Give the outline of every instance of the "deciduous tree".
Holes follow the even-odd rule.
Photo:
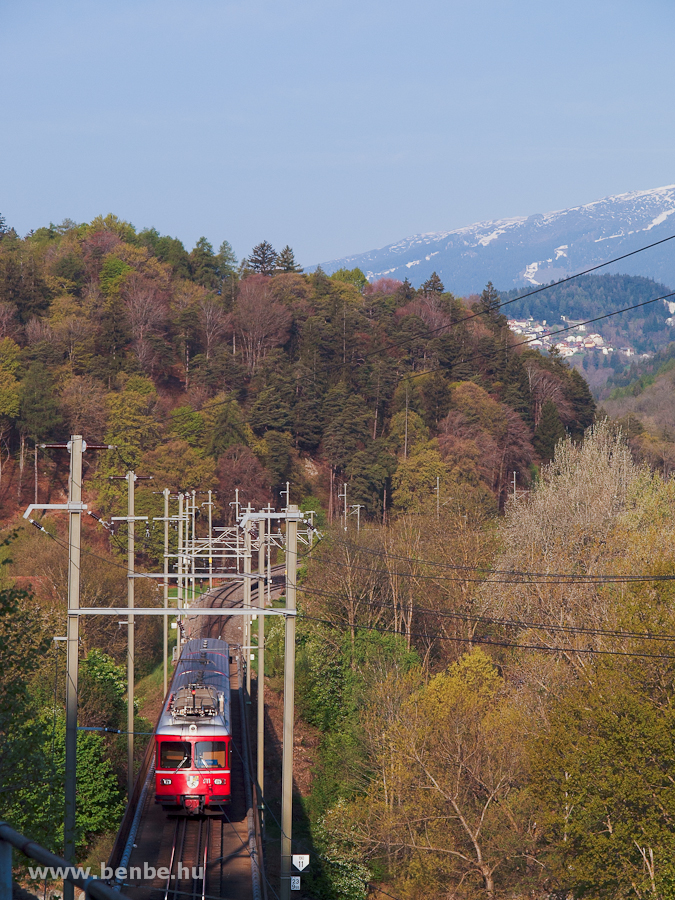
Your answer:
[[[261,275],[247,277],[240,285],[234,316],[235,327],[241,344],[249,373],[253,374],[272,347],[281,345],[288,339],[291,316],[290,312],[281,304],[272,299],[268,279]]]

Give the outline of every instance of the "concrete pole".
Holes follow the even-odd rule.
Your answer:
[[[281,869],[280,900],[290,900],[292,817],[294,717],[295,657],[295,643],[296,627],[295,616],[285,616],[285,649],[282,770],[281,854]],[[288,506],[289,517],[286,524],[286,610],[296,610],[297,550],[297,519],[291,517],[300,515],[297,505]]]
[[[250,576],[252,567],[252,556],[250,522],[247,522],[244,531],[244,557],[243,561],[244,571],[244,589],[243,587],[244,599],[243,604],[245,608],[251,608],[251,580]],[[250,701],[251,685],[251,615],[245,616],[244,635],[244,646],[247,648],[245,652],[246,668],[246,686],[247,696]],[[250,502],[246,512],[251,512]]]
[[[170,491],[167,487],[163,492],[164,500],[164,587],[163,591],[164,607],[168,609],[169,555],[169,505]],[[163,696],[166,697],[168,687],[168,616],[163,616]]]
[[[178,531],[177,568],[177,606],[179,609],[183,607],[183,579],[182,575],[183,571],[183,506],[184,499],[182,493],[179,492]],[[180,656],[180,629],[178,629],[178,653]]]
[[[240,549],[239,518],[239,513],[240,509],[239,502],[239,491],[238,487],[235,491],[235,506],[236,528],[236,548],[237,570],[238,574],[240,571]]]
[[[196,560],[195,556],[196,550],[196,490],[192,490],[192,497],[191,522],[192,533],[191,540],[191,560],[192,580],[192,604],[194,604],[196,595],[196,585],[197,581],[195,577],[196,569]]]
[[[212,491],[208,490],[208,529],[209,537],[208,541],[209,563],[209,590],[213,589],[213,581],[212,577],[213,567],[213,547],[212,538],[213,534],[212,527]]]
[[[128,650],[127,661],[128,699],[127,736],[128,777],[127,779],[128,795],[129,802],[133,793],[134,775],[134,675],[135,651],[134,616],[128,615]],[[136,476],[133,471],[128,471],[126,475],[128,482],[128,605],[130,609],[134,609],[135,591],[135,581],[134,577],[135,567],[135,488]]]
[[[408,453],[408,384],[406,381],[406,396],[405,419],[405,429],[404,452],[404,458],[407,459]]]
[[[265,615],[258,614],[258,666],[257,689],[257,778],[259,793],[259,808],[262,825],[264,812],[264,806],[262,802],[264,795],[264,717],[265,713],[264,696],[265,626]],[[258,591],[258,598],[257,605],[261,608],[265,608],[265,565],[266,533],[265,518],[260,518],[259,524],[258,575],[257,587]]]
[[[266,547],[267,551],[266,555],[267,561],[267,603],[266,605],[271,607],[271,593],[272,573],[271,560],[272,542],[271,538],[272,530],[272,521],[270,517],[268,522],[268,526]],[[268,504],[267,510],[271,515],[272,509],[271,504]]]
[[[71,863],[75,863],[76,816],[77,711],[78,693],[79,643],[79,615],[68,615],[67,626],[66,732],[65,767],[64,858]],[[69,517],[68,609],[79,609],[80,601],[81,519],[81,511],[70,510]],[[82,435],[72,435],[70,451],[69,502],[82,502],[82,464],[83,444]],[[74,887],[72,882],[64,881],[64,900],[74,900]]]

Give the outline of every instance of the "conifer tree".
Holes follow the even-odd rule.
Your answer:
[[[249,413],[249,423],[256,434],[261,435],[267,430],[280,431],[290,430],[292,419],[290,406],[282,386],[277,379],[273,379],[272,383],[263,388],[259,393]]]
[[[231,244],[225,239],[221,244],[216,258],[221,277],[225,278],[236,273],[237,259]]]
[[[293,251],[289,245],[286,245],[279,254],[276,261],[276,271],[283,273],[300,273],[304,270],[296,263]]]
[[[407,276],[406,276],[399,289],[399,293],[402,299],[407,302],[415,298],[415,290],[412,285]]]
[[[434,271],[428,280],[423,283],[421,290],[423,294],[436,293],[443,293],[445,289],[443,284],[438,274]]]
[[[533,444],[542,462],[548,462],[553,459],[557,443],[565,437],[565,429],[559,415],[555,404],[550,399],[543,403],[541,418],[535,431]]]
[[[254,247],[247,262],[250,269],[255,273],[269,276],[273,274],[277,263],[278,255],[271,245],[268,241],[263,241]]]
[[[33,440],[43,439],[56,436],[59,428],[62,424],[62,419],[56,397],[53,379],[48,369],[40,362],[36,361],[30,365],[21,384],[20,429],[26,435]]]
[[[234,300],[237,278],[237,258],[231,245],[226,239],[221,244],[216,259],[218,270],[218,274],[221,282],[220,291],[221,296],[227,297],[232,301]]]
[[[480,311],[485,314],[483,320],[487,322],[492,322],[494,325],[502,327],[507,324],[507,320],[505,316],[499,313],[501,302],[501,296],[490,280],[486,286],[481,295],[479,306]]]
[[[493,311],[500,305],[500,296],[498,291],[494,287],[494,286],[490,280],[481,294],[481,307],[487,311]]]
[[[205,238],[201,236],[190,255],[190,270],[195,281],[207,288],[214,289],[218,288],[218,267],[217,258],[214,254],[212,245]]]

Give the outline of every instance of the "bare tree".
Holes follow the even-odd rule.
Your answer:
[[[185,380],[185,390],[189,388],[190,362],[193,353],[193,346],[198,334],[198,312],[200,302],[205,299],[207,292],[202,286],[194,284],[188,281],[179,281],[171,297],[171,306],[173,325],[182,339],[183,349]]]
[[[123,293],[127,314],[133,337],[133,346],[140,365],[146,371],[152,371],[156,360],[149,338],[161,334],[165,328],[167,317],[167,306],[165,298],[152,281],[135,274],[127,280]]]
[[[349,629],[353,645],[355,640],[358,625],[371,627],[388,617],[386,608],[391,602],[386,596],[387,572],[375,553],[379,550],[380,535],[376,529],[361,532],[358,544],[346,536],[341,526],[332,551],[317,555],[310,569],[308,589],[316,590],[316,594],[307,593],[307,607],[330,621]],[[326,591],[335,597],[327,604],[325,600]]]
[[[553,462],[542,470],[540,482],[530,494],[509,501],[501,528],[502,552],[494,564],[498,572],[520,571],[541,573],[541,577],[526,580],[510,578],[483,587],[482,592],[493,614],[523,623],[520,632],[522,639],[555,648],[561,644],[559,628],[563,626],[596,630],[611,629],[618,613],[610,592],[603,585],[548,577],[556,573],[573,573],[582,578],[610,571],[621,564],[622,546],[609,538],[627,507],[633,487],[643,475],[634,463],[625,439],[604,422],[588,431],[582,446],[577,446],[570,440],[559,443]],[[597,634],[579,633],[566,634],[559,656],[578,674],[585,674],[591,661],[588,649],[604,647],[607,641]]]
[[[2,480],[3,464],[9,461],[10,455],[9,445],[7,440],[11,430],[9,423],[0,419],[0,485],[1,487]]]
[[[439,446],[442,454],[451,464],[466,468],[470,464],[496,497],[501,508],[506,501],[510,472],[517,471],[525,476],[534,457],[529,431],[520,416],[508,406],[497,402],[476,386],[466,384],[456,390],[456,396],[468,394],[464,403],[464,409],[453,409],[440,424]]]
[[[68,434],[84,434],[90,439],[103,440],[107,421],[107,408],[105,402],[105,391],[97,381],[88,375],[74,377],[65,383],[61,391],[61,399],[62,409],[69,429]]]
[[[7,337],[14,337],[19,330],[19,324],[17,314],[17,308],[15,304],[4,301],[0,303],[0,339]]]
[[[34,317],[26,324],[26,335],[29,345],[34,345],[43,341],[52,342],[54,339],[54,334],[49,322]]]
[[[444,307],[438,293],[426,293],[415,298],[397,311],[397,316],[414,315],[420,318],[429,329],[439,334],[445,333],[452,324],[452,319]]]
[[[234,316],[235,329],[241,341],[244,355],[249,372],[253,373],[271,348],[283,344],[288,338],[292,315],[282,304],[275,302],[272,298],[269,286],[269,279],[260,275],[248,276],[241,284]]]
[[[572,406],[565,395],[561,380],[551,373],[539,367],[533,362],[529,362],[526,367],[530,391],[533,401],[534,427],[538,427],[541,417],[544,403],[551,400],[556,406],[562,422],[570,422],[574,417],[574,411]]]
[[[77,354],[83,352],[88,342],[93,337],[93,328],[88,319],[80,316],[69,316],[54,324],[52,331],[54,341],[67,355],[71,371],[72,372]]]
[[[204,336],[204,346],[206,359],[209,360],[215,346],[231,326],[231,315],[225,312],[221,304],[217,303],[213,298],[207,296],[199,302],[199,315],[200,323]]]
[[[241,444],[234,444],[226,449],[219,459],[216,470],[218,481],[218,494],[223,514],[227,517],[228,524],[234,524],[234,507],[228,502],[235,497],[235,489],[240,488],[240,499],[245,503],[250,502],[255,507],[260,508],[269,503],[272,496],[272,490],[268,474],[259,461],[249,448]]]

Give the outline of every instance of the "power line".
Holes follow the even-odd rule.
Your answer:
[[[625,632],[576,628],[572,626],[559,626],[542,623],[524,622],[515,620],[493,619],[486,617],[473,617],[460,614],[447,613],[417,606],[416,611],[426,614],[452,618],[460,618],[471,621],[481,621],[491,624],[496,624],[508,627],[526,627],[545,628],[566,633],[575,633],[599,636],[622,637],[631,637],[650,640],[675,640],[675,635],[665,635],[661,636],[634,632]],[[296,589],[302,592],[321,596],[342,597],[343,595],[337,592],[329,592],[311,588],[306,588],[298,585]],[[637,576],[633,579],[641,582],[675,580],[675,575],[669,576]],[[126,567],[83,548],[83,552],[126,572]],[[531,647],[520,644],[497,642],[498,646],[512,646],[530,649],[538,649],[538,647]],[[450,640],[469,641],[465,638],[454,638],[438,635],[440,640]],[[46,534],[67,550],[67,545],[44,530]],[[556,648],[563,650],[568,649],[577,652],[620,652],[618,651],[580,651],[573,648]],[[390,629],[385,630],[394,633],[415,636],[412,632],[401,632]],[[370,605],[379,605],[385,607],[389,605],[369,600]],[[314,619],[314,617],[301,613],[300,618]],[[471,642],[485,642],[481,638],[472,638]],[[484,582],[480,583],[502,583],[513,584],[518,582]],[[359,628],[370,628],[370,626],[354,625]],[[324,624],[335,625],[326,619]],[[611,583],[616,579],[612,578],[605,580]],[[365,569],[369,571],[378,572],[382,570]],[[537,582],[520,582],[525,585]],[[557,582],[563,584],[571,583],[567,581]],[[645,655],[643,654],[624,654],[623,655]],[[675,658],[668,656],[655,658]],[[571,582],[572,583],[590,583],[588,582]],[[320,622],[325,620],[315,619]],[[654,655],[647,654],[650,658]],[[487,643],[495,643],[493,640]],[[349,564],[339,564],[345,566]]]
[[[538,628],[562,633],[615,638],[625,638],[671,642],[675,642],[675,634],[665,633],[659,635],[648,632],[632,632],[616,630],[586,628],[582,626],[570,626],[518,620],[500,619],[486,616],[455,613],[415,606],[413,612],[443,618],[457,619],[463,621],[498,625],[502,627],[527,628]],[[334,598],[343,598],[342,594],[335,592],[323,591],[319,589],[297,587],[303,593]],[[376,601],[367,601],[367,606],[388,609],[396,609],[395,605]]]
[[[514,648],[565,652],[596,653],[647,658],[675,659],[675,656],[639,653],[624,651],[594,650],[590,648],[550,647],[543,645],[534,645],[488,639],[479,637],[463,638],[445,635],[399,631],[392,629],[382,629],[388,633],[393,633],[405,636],[427,638],[431,636],[438,640],[465,643],[477,643]],[[643,640],[675,640],[675,636],[660,636],[648,634],[585,629],[561,626],[550,626],[543,623],[528,623],[515,620],[492,620],[485,617],[475,617],[475,621],[481,621],[506,627],[537,627],[572,634],[582,634],[590,636],[625,637],[632,637]],[[339,593],[307,588],[297,585],[297,591],[321,596],[342,597]],[[443,617],[462,618],[459,614],[445,613],[418,607],[415,611]],[[99,556],[83,548],[84,552],[125,571],[124,567],[111,560]],[[333,627],[338,627],[335,623],[302,613],[297,617],[322,622]],[[372,630],[383,631],[372,626],[343,624],[347,627],[366,628]],[[661,576],[660,579],[674,580],[675,576]],[[50,535],[58,543],[67,549],[67,545]],[[370,601],[371,605],[387,606],[388,605]],[[513,582],[482,582],[486,583],[515,583]],[[474,620],[468,616],[464,619]],[[535,582],[521,582],[526,584]]]
[[[494,570],[496,574],[511,574],[515,577],[528,578],[522,581],[499,579],[485,579],[453,578],[449,576],[439,576],[400,572],[389,573],[382,570],[353,564],[317,559],[319,564],[329,564],[344,568],[354,568],[376,574],[392,574],[403,577],[431,579],[462,583],[522,585],[547,584],[586,584],[593,585],[598,584],[668,582],[675,581],[675,575],[599,576],[583,576],[561,573],[543,573],[513,572]],[[81,552],[128,573],[127,567],[83,547]],[[68,545],[42,527],[38,527],[64,549],[68,549]],[[164,586],[165,582],[151,578],[144,573],[138,573],[139,577],[143,577],[158,587]],[[533,580],[540,577],[541,581]]]
[[[458,637],[434,633],[408,632],[391,628],[380,628],[373,626],[344,622],[337,623],[302,613],[298,615],[298,619],[306,619],[338,629],[342,626],[345,630],[353,628],[360,630],[374,631],[383,634],[395,634],[406,637],[413,637],[427,639],[432,638],[436,640],[456,643],[488,645],[523,650],[615,656],[652,659],[675,660],[675,655],[663,654],[642,653],[634,651],[625,651],[584,648],[578,648],[570,646],[550,646],[543,644],[525,644],[491,639],[480,637]]]
[[[393,342],[383,347],[361,355],[360,360],[364,360],[387,350],[401,347],[421,338],[426,338],[443,330],[456,327],[476,318],[501,309],[507,305],[569,282],[584,275],[588,274],[669,241],[675,239],[675,235],[673,235],[582,271],[553,283],[545,285],[514,298],[502,302],[490,308],[473,313],[453,322],[442,325],[398,342]],[[323,371],[330,371],[336,369],[340,369],[353,365],[349,363],[339,363],[324,367]]]
[[[379,557],[459,571],[480,572],[487,574],[496,574],[529,577],[540,577],[566,579],[573,579],[572,583],[577,583],[576,579],[583,579],[582,583],[586,583],[584,579],[595,579],[612,582],[625,579],[639,582],[665,580],[675,580],[675,575],[664,576],[654,575],[617,575],[611,574],[585,575],[577,573],[543,572],[535,572],[519,570],[497,569],[478,566],[461,565],[390,553],[360,546],[348,541],[342,541],[336,537],[330,537],[334,542],[351,549]],[[319,557],[317,562],[326,562],[323,558]],[[336,566],[349,564],[335,562]],[[395,572],[391,574],[403,575],[408,574]],[[381,570],[365,569],[374,572]],[[306,554],[309,559],[313,558]]]
[[[546,336],[550,337],[568,332],[582,325],[586,325],[652,304],[675,296],[675,291],[662,296],[611,312],[552,332],[548,332]],[[523,341],[494,349],[488,353],[482,353],[463,359],[451,364],[450,368],[480,359],[489,359],[499,353],[503,353],[534,342],[539,340],[538,336]],[[427,370],[417,373],[408,373],[400,378],[416,378],[431,374],[434,370]]]
[[[485,571],[486,575],[494,574],[506,576],[500,579],[461,577],[410,572],[394,571],[379,569],[331,559],[319,558],[317,563],[343,568],[356,569],[374,574],[393,575],[406,578],[463,583],[496,584],[561,584],[582,584],[597,585],[619,583],[675,582],[675,575],[587,575],[556,573],[535,573],[519,571],[497,570],[475,570]]]

